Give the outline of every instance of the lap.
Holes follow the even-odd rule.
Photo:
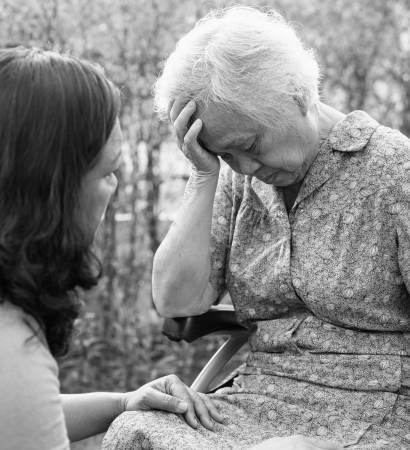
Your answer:
[[[314,402],[297,402],[298,395],[293,393],[286,399],[277,392],[258,392],[249,388],[249,382],[245,390],[239,383],[232,388],[222,389],[211,396],[218,406],[225,420],[223,425],[216,424],[214,433],[200,426],[196,431],[186,424],[182,417],[159,411],[126,412],[113,422],[104,439],[102,450],[166,450],[181,449],[214,450],[245,449],[267,438],[299,434],[324,440],[335,441],[356,450],[381,450],[394,448],[405,449],[408,444],[404,430],[399,424],[395,423],[381,425],[380,420],[361,420],[342,408],[327,410],[321,407],[313,408]],[[290,389],[296,387],[288,385]],[[304,388],[303,395],[307,393]]]

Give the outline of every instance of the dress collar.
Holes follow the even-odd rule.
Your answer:
[[[293,208],[294,208],[330,179],[339,169],[343,154],[357,152],[365,148],[379,123],[373,119],[365,112],[359,110],[351,112],[347,115],[335,125],[326,138],[321,143],[319,151],[307,173],[300,189]],[[276,209],[278,192],[274,186],[268,185],[255,178],[246,176],[247,182],[257,196],[260,202],[268,211]],[[272,196],[272,189],[275,194]]]
[[[375,129],[379,126],[378,122],[371,118],[368,114],[363,111],[358,110],[350,113],[337,123],[330,132],[327,138],[321,144],[319,152],[308,171],[305,178],[298,195],[294,206],[296,206],[334,176],[339,169],[341,161],[343,157],[343,153],[351,153],[360,151],[364,149],[368,143]]]
[[[346,152],[356,152],[365,148],[375,130],[379,125],[379,123],[373,119],[366,113],[363,111],[358,110],[350,113],[337,123],[336,124],[329,134],[327,139],[332,149],[337,151]]]

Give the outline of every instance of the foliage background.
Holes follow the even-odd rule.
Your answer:
[[[163,374],[174,372],[189,383],[219,341],[213,337],[192,345],[170,343],[161,334],[161,322],[152,305],[150,277],[153,256],[177,209],[189,171],[188,165],[178,152],[169,125],[159,122],[152,112],[151,88],[164,60],[182,35],[192,27],[197,20],[213,8],[241,4],[277,9],[292,23],[308,46],[314,48],[322,69],[322,100],[344,112],[363,108],[383,124],[395,127],[410,136],[410,0],[274,0],[260,1],[126,0],[0,0],[0,46],[26,45],[64,51],[98,62],[123,92],[122,124],[125,138],[125,162],[119,173],[120,186],[101,229],[97,244],[104,266],[104,276],[97,288],[84,295],[84,313],[78,321],[72,349],[68,356],[59,362],[62,392],[80,392],[92,390],[129,390]],[[72,448],[98,448],[99,437],[76,445]]]

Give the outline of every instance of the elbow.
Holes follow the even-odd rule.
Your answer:
[[[165,318],[177,317],[174,313],[173,303],[170,298],[169,294],[172,289],[172,274],[168,273],[166,264],[162,261],[157,252],[154,256],[152,276],[152,297],[154,305],[159,315]]]
[[[175,286],[169,285],[166,289],[164,286],[156,288],[153,284],[153,301],[156,309],[159,315],[164,318],[177,318],[195,316],[205,313],[209,308],[209,306],[203,304],[200,298],[196,298],[193,296],[189,297],[181,293],[181,289],[179,289]]]
[[[193,283],[197,288],[192,288],[192,276],[181,277],[177,277],[163,268],[158,260],[154,257],[152,284],[152,292],[153,302],[159,315],[166,318],[188,317],[202,314],[208,310],[209,306],[203,304],[202,300],[202,293],[206,289],[198,289],[200,283]],[[199,291],[201,295],[198,296]]]
[[[174,304],[170,304],[166,302],[162,301],[157,301],[153,300],[157,311],[160,316],[166,319],[171,318],[179,318],[195,316],[203,314],[209,310],[209,306],[204,307],[204,306],[196,304],[181,307]]]
[[[152,296],[153,298],[153,302],[157,312],[161,317],[166,318],[173,318],[180,317],[178,314],[177,308],[175,308],[170,299],[159,290],[158,290],[153,287],[153,292]]]

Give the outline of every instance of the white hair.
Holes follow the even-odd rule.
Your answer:
[[[205,109],[211,102],[218,102],[253,119],[268,126],[272,125],[272,121],[283,120],[283,104],[292,99],[305,109],[318,101],[319,69],[317,62],[311,50],[305,48],[293,29],[276,11],[263,12],[251,7],[236,6],[231,8],[215,10],[197,22],[194,28],[181,38],[165,63],[163,72],[154,85],[155,109],[162,118],[166,118],[170,102],[176,98],[193,99]]]

